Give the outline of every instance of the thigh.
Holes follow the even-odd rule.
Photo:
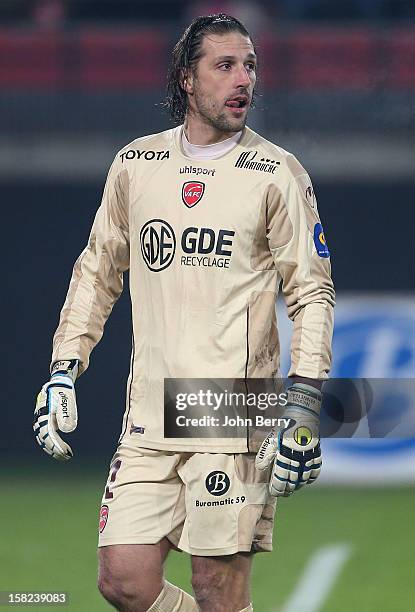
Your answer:
[[[256,470],[254,464],[255,454],[224,454],[194,453],[178,470],[179,474],[186,486],[186,518],[178,547],[196,556],[214,556],[231,555],[241,552],[255,552],[263,550],[272,550],[272,535],[276,498],[270,498],[268,491],[269,473]]]
[[[179,537],[185,514],[184,495],[183,484],[177,473],[177,467],[182,460],[181,454],[133,447],[121,444],[112,460],[109,473],[102,500],[99,524],[99,547],[122,545],[135,545],[156,544],[166,537],[170,537],[174,544]]]
[[[158,544],[135,544],[106,546],[98,549],[98,560],[99,564],[98,581],[101,590],[105,592],[134,594],[137,601],[144,601],[150,604],[155,601],[163,586],[163,566],[171,546],[168,540],[164,538]]]
[[[172,545],[165,538],[156,544],[131,545],[115,545],[98,548],[99,573],[107,575],[117,579],[129,576],[135,579],[151,578],[152,577],[161,579],[163,575],[163,566]]]

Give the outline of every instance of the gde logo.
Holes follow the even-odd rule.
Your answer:
[[[213,471],[206,476],[205,484],[207,491],[211,494],[215,496],[219,496],[223,495],[229,491],[230,485],[230,480],[228,476],[225,472],[221,471]]]
[[[173,260],[176,248],[176,238],[172,227],[167,222],[160,219],[154,219],[147,222],[142,228],[140,232],[140,239],[142,255],[149,269],[156,272],[163,270],[168,267]]]
[[[233,238],[235,234],[235,230],[217,229],[190,226],[184,229],[178,238],[180,259],[178,263],[182,266],[229,269],[232,254]],[[144,224],[140,232],[140,241],[142,256],[149,270],[156,272],[164,270],[172,263],[176,252],[176,237],[172,226],[167,222],[161,219],[152,219]]]

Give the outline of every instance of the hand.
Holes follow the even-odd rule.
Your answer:
[[[321,403],[321,394],[318,389],[301,383],[296,383],[287,390],[288,402],[284,418],[289,419],[289,425],[280,431],[271,431],[262,444],[256,456],[255,465],[257,469],[262,470],[268,469],[272,463],[269,493],[273,496],[288,496],[305,484],[309,484],[315,481],[320,473],[322,465],[319,432],[319,415]]]
[[[70,446],[63,441],[57,432],[59,430],[66,433],[74,431],[77,425],[77,409],[74,385],[78,371],[78,360],[68,360],[56,362],[53,367],[50,381],[43,386],[37,397],[33,426],[37,442],[46,453],[58,460],[68,460],[74,456]]]

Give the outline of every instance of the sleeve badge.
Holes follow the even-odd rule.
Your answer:
[[[326,241],[323,229],[321,223],[316,223],[314,227],[314,242],[316,249],[317,253],[320,257],[327,258],[331,255],[330,254]]]

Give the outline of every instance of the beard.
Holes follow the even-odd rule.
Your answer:
[[[248,113],[247,111],[242,117],[238,118],[234,117],[234,118],[228,116],[225,110],[222,111],[218,110],[219,103],[214,99],[203,93],[201,88],[195,84],[194,94],[195,108],[192,112],[199,114],[203,121],[217,130],[223,132],[228,132],[235,133],[240,131],[245,127],[247,119]]]

